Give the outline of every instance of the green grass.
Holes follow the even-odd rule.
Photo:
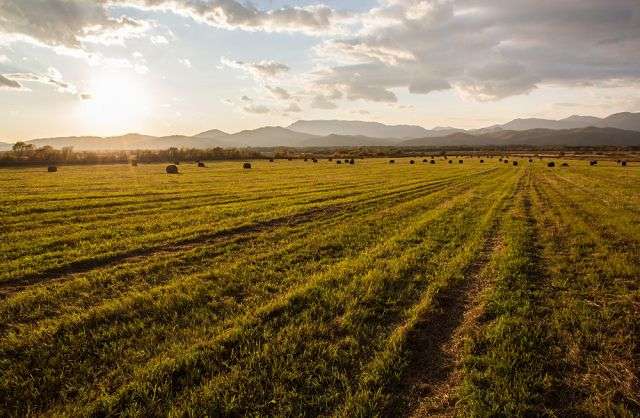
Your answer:
[[[548,169],[540,162],[513,167],[493,161],[409,165],[407,160],[370,159],[347,165],[296,161],[254,162],[252,170],[243,170],[238,162],[209,163],[205,169],[181,163],[179,176],[165,175],[163,165],[63,167],[55,174],[37,168],[0,170],[0,232],[0,415],[107,416],[273,416],[397,416],[409,413],[433,393],[415,390],[421,384],[446,388],[452,400],[449,412],[467,416],[633,416],[638,414],[638,313],[640,170],[607,164]],[[455,333],[465,342],[439,374],[429,372],[426,359],[437,356]],[[467,293],[482,271],[481,297],[460,303],[454,295]],[[454,318],[425,348],[435,325],[424,326],[438,318]],[[474,306],[482,312],[470,325],[457,318]]]

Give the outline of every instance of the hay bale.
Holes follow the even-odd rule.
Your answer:
[[[273,163],[275,161],[273,160],[275,159],[271,158],[270,157],[269,162]]]
[[[431,159],[430,162],[430,164],[434,164],[437,162],[433,159]]]
[[[206,167],[205,163],[203,162],[198,162],[197,165],[199,167]]]
[[[251,169],[252,167],[251,163],[247,162],[246,162],[244,163],[243,164],[243,169]]]
[[[292,158],[290,157],[287,158],[288,161],[292,161]]]
[[[448,160],[448,163],[451,164],[454,162],[452,160]]]
[[[622,165],[620,166],[627,166],[627,162],[626,160],[622,160],[620,164]]]
[[[313,163],[317,163],[319,161],[315,158],[313,158],[312,161]]]
[[[394,164],[395,162],[396,161],[392,159],[390,160],[389,161],[390,164]]]
[[[427,159],[423,159],[422,161],[423,163],[427,163],[429,161]]]
[[[131,160],[131,166],[136,167],[138,164],[136,160]]]
[[[555,163],[552,161],[547,163],[547,167],[555,167]]]
[[[309,160],[306,158],[304,158],[304,162],[307,162]]]
[[[528,162],[531,163],[533,162],[533,159],[529,159]]]
[[[561,166],[564,167],[568,167],[569,165],[569,164],[565,162],[566,163],[562,163]]]
[[[508,164],[509,160],[505,159],[502,161],[506,164]]]
[[[503,160],[503,158],[499,158],[499,162],[502,162]]]
[[[174,164],[170,165],[169,164],[166,168],[166,173],[169,174],[178,174],[178,167]]]
[[[459,165],[460,164],[463,164],[464,160],[458,160]]]
[[[47,169],[48,172],[57,172],[57,166],[48,166]]]
[[[331,158],[328,158],[328,161],[331,162],[333,161],[333,158],[329,157]]]
[[[518,161],[513,161],[513,166],[518,166]]]
[[[415,164],[415,161],[413,160],[411,160],[410,159],[409,164]]]
[[[340,160],[336,160],[336,164],[342,164],[342,161]]]
[[[355,163],[355,161],[353,158],[349,160],[349,164],[352,165],[356,164]]]
[[[484,163],[484,159],[480,159],[479,163],[480,161],[480,163]]]

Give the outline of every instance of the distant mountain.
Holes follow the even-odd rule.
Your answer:
[[[427,136],[431,133],[423,127],[412,125],[386,125],[381,123],[375,122],[340,120],[300,120],[286,127],[289,129],[298,132],[320,136],[335,135],[358,136],[364,136],[372,138],[394,138],[401,139],[423,137]]]
[[[199,133],[200,134],[193,135],[193,138],[216,139],[222,139],[230,135],[230,134],[227,133],[223,131],[216,129],[212,129],[207,131]]]
[[[534,118],[520,119],[515,119],[503,125],[497,125],[503,130],[518,130],[541,129],[570,129],[590,127],[590,126],[603,128],[608,127],[629,130],[640,131],[640,113],[633,113],[625,112],[611,115],[605,118],[599,118],[591,116],[584,116],[574,115],[564,119],[556,120]]]
[[[533,129],[521,131],[511,130],[506,130],[476,135],[465,133],[457,133],[437,138],[430,137],[403,141],[399,146],[502,146],[517,145],[540,146],[640,146],[640,132],[610,128],[587,127],[582,128],[558,130],[552,129]]]
[[[12,146],[12,144],[1,142],[0,143],[0,151],[6,151],[11,150]]]
[[[200,148],[209,148],[217,146],[225,146],[225,143],[217,140],[202,138],[196,138],[178,135],[159,137],[137,134],[127,134],[122,136],[106,137],[89,136],[71,137],[41,138],[27,141],[24,143],[32,144],[36,147],[49,146],[59,149],[66,147],[72,147],[78,151],[96,151],[138,149],[144,149],[148,150],[157,149],[166,149],[171,147]]]
[[[300,146],[309,147],[343,147],[366,146],[392,146],[401,141],[397,139],[379,138],[374,138],[363,136],[355,136],[331,134],[323,137],[314,137],[306,140],[301,143]]]
[[[267,147],[284,146],[295,147],[300,146],[305,141],[316,137],[314,135],[297,132],[282,127],[272,126],[268,126],[252,130],[246,130],[226,136],[224,139],[230,146],[241,147]]]

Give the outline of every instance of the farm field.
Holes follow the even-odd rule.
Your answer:
[[[640,416],[640,166],[603,161],[591,168],[586,161],[568,160],[569,167],[546,168],[546,162],[521,160],[517,168],[494,159],[431,164],[401,158],[356,160],[355,165],[308,161],[253,161],[251,170],[242,170],[242,162],[207,162],[206,169],[182,162],[179,175],[164,174],[166,164],[83,166],[61,166],[56,174],[41,168],[0,169],[0,416]]]

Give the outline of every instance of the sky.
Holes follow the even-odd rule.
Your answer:
[[[640,111],[640,0],[344,0],[306,1],[266,0],[249,2],[238,0],[0,0],[0,141],[11,142],[41,137],[80,135],[115,135],[133,132],[155,135],[192,134],[215,128],[230,132],[270,125],[285,126],[299,119],[342,119],[375,121],[384,123],[479,128],[521,117],[561,118],[576,114],[602,116],[624,111]]]

